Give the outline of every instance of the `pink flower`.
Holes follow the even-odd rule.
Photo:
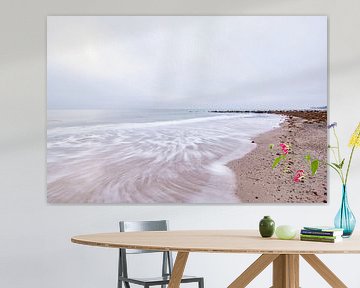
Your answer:
[[[279,144],[283,152],[283,154],[288,154],[289,150],[288,144],[287,146],[285,143],[281,143]]]
[[[294,182],[297,183],[301,181],[305,176],[303,175],[305,174],[304,170],[300,169],[302,170],[297,170],[293,179]]]

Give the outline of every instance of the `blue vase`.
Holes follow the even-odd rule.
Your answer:
[[[348,201],[347,193],[347,189],[346,185],[343,185],[342,192],[342,199],[341,206],[335,218],[334,223],[336,228],[341,228],[344,230],[343,233],[343,238],[347,238],[351,236],[354,230],[356,222],[355,216],[353,214],[349,206]]]

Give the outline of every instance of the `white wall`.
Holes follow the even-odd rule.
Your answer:
[[[303,205],[294,206],[286,205],[193,205],[169,205],[165,206],[115,205],[94,206],[68,205],[47,205],[46,200],[46,57],[46,15],[53,15],[329,15],[329,76],[330,120],[339,122],[340,137],[345,145],[359,117],[360,92],[360,2],[356,0],[317,0],[296,1],[274,0],[228,0],[220,1],[198,0],[134,0],[130,1],[114,0],[92,1],[88,0],[30,1],[11,0],[1,2],[0,13],[0,170],[0,287],[19,288],[116,287],[116,250],[79,246],[70,243],[70,236],[77,234],[117,230],[117,220],[122,219],[154,219],[167,218],[172,222],[172,229],[217,229],[256,228],[259,219],[264,215],[272,215],[278,224],[287,223],[297,226],[310,223],[330,224],[338,208],[340,199],[340,183],[332,172],[330,179],[330,204],[325,206]],[[190,257],[187,272],[206,276],[207,288],[225,287],[257,256],[253,255],[226,255],[194,254]],[[360,279],[357,274],[360,255],[321,256],[350,287],[360,287]],[[358,151],[349,187],[350,199],[354,212],[360,220],[360,183],[356,176],[360,175],[360,151]],[[302,261],[301,272],[301,287],[329,287]],[[271,272],[268,268],[250,287],[269,287]],[[146,267],[137,262],[140,269],[145,271]]]

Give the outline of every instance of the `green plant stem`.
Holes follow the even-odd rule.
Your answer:
[[[324,162],[326,163],[324,164],[326,164],[332,168],[338,173],[343,184],[345,183],[344,181],[344,177],[341,169],[340,169],[336,167],[332,164]],[[336,154],[333,147],[330,148],[330,149],[333,155],[336,162],[336,164],[340,165],[340,161],[337,159]]]
[[[354,145],[351,151],[351,152],[348,165],[347,168],[345,180],[344,184],[346,185],[347,183],[349,171],[352,160],[353,154],[356,146]]]
[[[339,175],[343,185],[345,185],[345,183],[343,177],[339,171],[336,167],[329,163],[326,163],[326,164],[335,170]]]
[[[330,148],[331,151],[337,164],[341,163],[340,162],[340,160],[338,160],[335,153],[334,148]]]
[[[337,135],[335,127],[333,127],[333,131],[336,139],[337,145],[338,156],[339,162],[338,164],[340,164],[341,158],[342,160],[341,156],[340,151],[339,139]]]
[[[336,139],[338,155],[338,163],[336,164],[340,165],[342,160],[341,154],[340,151],[339,139],[337,135],[335,127],[333,127],[333,131]],[[340,175],[341,173],[340,177],[343,184],[346,184],[345,180],[344,182],[344,177],[342,168],[342,166],[340,170],[339,168]]]

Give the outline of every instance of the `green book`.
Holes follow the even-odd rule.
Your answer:
[[[300,234],[301,237],[306,238],[322,239],[332,239],[343,238],[340,236],[333,236],[317,235],[312,235],[304,234]]]
[[[334,243],[341,242],[342,241],[342,237],[337,237],[334,239],[322,238],[306,237],[300,236],[300,240],[303,241],[308,241],[319,242],[330,243]]]

